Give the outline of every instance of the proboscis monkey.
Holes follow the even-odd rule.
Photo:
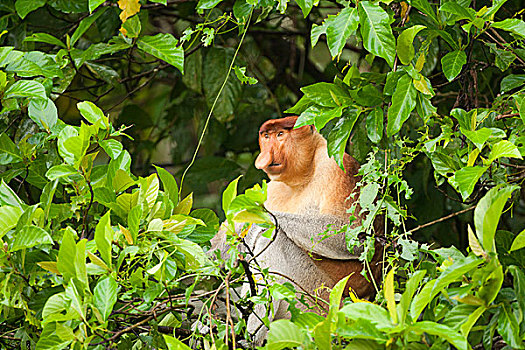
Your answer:
[[[328,156],[326,140],[311,125],[293,129],[298,117],[287,117],[267,121],[261,127],[259,133],[259,142],[261,151],[255,162],[255,166],[265,172],[270,179],[265,207],[276,216],[279,231],[273,241],[263,238],[259,232],[253,231],[247,235],[246,241],[256,256],[259,251],[263,251],[259,258],[260,265],[280,275],[288,276],[298,288],[315,295],[317,288],[324,286],[331,288],[342,278],[351,275],[347,285],[361,298],[369,297],[375,291],[372,282],[361,275],[363,264],[347,250],[344,233],[335,234],[329,238],[321,239],[318,234],[324,232],[328,225],[343,226],[351,215],[348,211],[352,204],[350,196],[355,189],[359,165],[355,159],[345,153],[343,160],[345,171],[340,168],[335,161]],[[380,274],[381,249],[377,249],[369,268],[377,281]],[[286,317],[286,303],[276,307],[274,319]],[[256,327],[257,319],[248,319],[248,329]],[[259,343],[264,335],[259,332],[255,343]],[[328,299],[328,293],[320,293],[321,298]],[[356,210],[357,224],[362,220],[357,216],[359,208]],[[349,288],[345,288],[346,296]]]
[[[352,201],[349,197],[355,189],[359,164],[349,154],[343,154],[344,172],[328,154],[326,141],[313,126],[305,126],[294,129],[297,117],[287,117],[267,121],[261,127],[259,133],[259,142],[261,151],[255,162],[256,168],[264,170],[270,179],[265,206],[275,217],[278,229],[271,240],[262,235],[263,229],[254,226],[245,237],[245,242],[255,257],[259,266],[278,276],[280,282],[291,282],[296,285],[297,290],[328,299],[329,293],[325,290],[318,294],[320,287],[332,288],[342,278],[351,275],[347,284],[361,298],[369,297],[375,291],[370,278],[362,277],[363,264],[347,250],[344,233],[340,233],[321,239],[319,234],[325,231],[330,224],[337,228],[347,223],[351,214],[347,211],[352,205]],[[260,345],[266,336],[267,329],[261,326],[260,320],[267,309],[262,305],[257,305],[254,311],[259,317],[249,316],[247,328],[250,333],[255,333],[255,344]],[[381,271],[381,249],[376,245],[375,254],[369,267],[377,281]],[[287,302],[274,302],[274,312],[273,319],[289,318]],[[212,246],[218,247],[226,240],[218,234],[212,241]],[[357,221],[353,224],[358,224],[362,220],[358,217],[359,207],[356,211]],[[348,295],[347,287],[344,295]],[[316,312],[324,312],[318,308]]]

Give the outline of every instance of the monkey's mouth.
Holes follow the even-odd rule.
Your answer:
[[[276,162],[269,164],[265,171],[269,174],[277,174],[281,173],[283,166],[283,164],[281,163],[274,163]]]

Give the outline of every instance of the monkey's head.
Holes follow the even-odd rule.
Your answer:
[[[261,127],[259,131],[259,137],[260,153],[255,162],[255,167],[264,170],[272,181],[295,182],[312,171],[311,166],[315,151],[322,137],[312,126],[305,126],[295,129],[294,126],[298,117],[295,116],[278,119],[268,120]]]

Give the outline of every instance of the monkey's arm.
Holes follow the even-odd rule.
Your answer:
[[[320,214],[317,212],[309,212],[306,214],[295,214],[279,212],[273,212],[279,226],[284,234],[298,246],[304,250],[321,256],[327,258],[341,260],[353,260],[358,258],[358,255],[351,254],[346,248],[345,236],[344,232],[335,234],[335,236],[333,231],[341,227],[346,221],[334,216]],[[331,231],[324,235],[321,234],[326,231],[329,225],[333,225]]]

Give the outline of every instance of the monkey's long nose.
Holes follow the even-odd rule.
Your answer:
[[[258,169],[264,169],[269,166],[272,162],[272,158],[271,152],[265,151],[267,152],[261,152],[257,158],[256,157],[255,166]]]

